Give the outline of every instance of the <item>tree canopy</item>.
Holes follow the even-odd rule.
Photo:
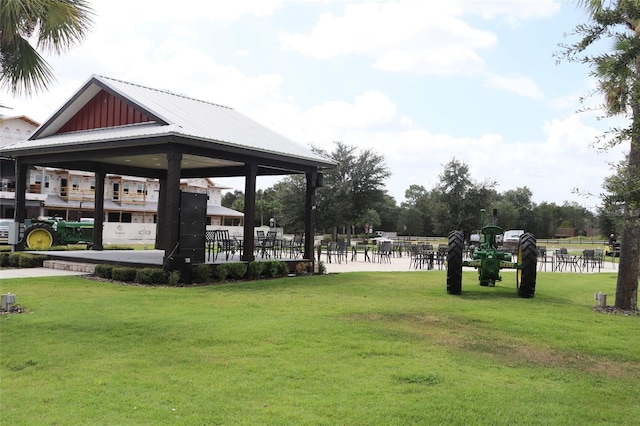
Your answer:
[[[582,0],[578,2],[588,13],[589,22],[576,26],[574,33],[580,39],[574,43],[561,45],[561,57],[567,60],[580,62],[590,66],[590,74],[596,79],[598,86],[597,93],[603,96],[602,109],[606,117],[619,116],[626,118],[627,125],[607,131],[600,140],[607,146],[629,143],[629,154],[614,170],[614,174],[605,183],[605,189],[609,191],[608,200],[621,205],[623,216],[620,259],[615,304],[617,308],[637,310],[637,292],[640,275],[640,58],[640,0]],[[611,42],[608,52],[602,53],[596,50],[601,46],[596,42],[606,40]]]
[[[13,94],[31,94],[45,89],[54,79],[53,71],[50,66],[38,52],[39,49],[58,54],[82,41],[91,25],[93,13],[86,0],[2,0],[0,8],[0,85],[8,88]],[[36,37],[36,48],[30,42],[31,37]]]

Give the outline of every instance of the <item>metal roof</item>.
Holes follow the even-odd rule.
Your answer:
[[[289,161],[303,160],[321,168],[333,168],[336,163],[285,137],[231,108],[99,75],[93,75],[64,105],[38,128],[28,140],[0,149],[1,154],[11,157],[27,156],[35,151],[45,153],[52,148],[57,153],[112,148],[114,141],[126,141],[130,145],[140,146],[157,144],[157,137],[166,136],[181,137],[181,143],[196,144],[200,147],[222,150],[235,149],[257,156],[267,154]],[[90,101],[102,89],[125,100],[150,117],[152,122],[58,134],[55,133]],[[232,163],[225,162],[217,165],[226,167]],[[163,169],[166,164],[155,164]]]
[[[244,217],[244,213],[222,206],[213,206],[207,205],[207,215],[214,216],[220,216],[227,217],[240,218]]]

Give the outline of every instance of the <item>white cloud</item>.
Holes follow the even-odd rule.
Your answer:
[[[472,177],[475,181],[496,180],[500,192],[526,186],[532,189],[534,202],[553,202],[560,205],[567,200],[575,200],[574,188],[600,195],[602,181],[609,173],[608,163],[621,156],[622,146],[607,153],[599,153],[590,144],[601,131],[582,122],[584,114],[575,114],[541,123],[542,136],[532,140],[507,140],[500,133],[460,136],[445,134],[435,134],[426,129],[411,124],[411,117],[402,116],[395,105],[381,93],[367,92],[356,97],[349,103],[342,101],[329,102],[304,110],[292,103],[282,102],[276,107],[271,104],[267,110],[275,115],[270,117],[256,111],[253,116],[264,122],[269,121],[278,131],[300,142],[310,142],[330,151],[333,147],[333,141],[341,141],[361,148],[372,149],[383,155],[393,174],[386,184],[389,192],[398,202],[402,201],[404,192],[411,184],[419,184],[430,190],[436,185],[443,166],[454,157],[470,166]],[[597,198],[581,200],[585,206],[592,208],[600,203]],[[287,127],[278,126],[279,116],[289,116]]]
[[[377,59],[373,65],[374,67],[385,71],[406,72],[411,72],[423,75],[440,75],[463,74],[472,74],[484,68],[484,61],[474,50],[461,47],[456,48],[437,49],[418,51],[395,51],[384,54]]]
[[[419,0],[394,2],[363,2],[346,6],[342,15],[338,16],[328,13],[322,14],[313,29],[306,33],[281,32],[279,38],[283,48],[294,50],[311,57],[327,60],[348,55],[358,55],[371,57],[373,66],[384,71],[409,72],[420,74],[466,74],[483,71],[484,61],[479,54],[480,50],[491,48],[497,44],[497,38],[494,33],[473,27],[462,19],[462,15],[480,15],[488,19],[496,17],[512,22],[547,17],[559,12],[560,3],[552,0],[474,1],[465,0],[442,2],[430,2]]]
[[[437,3],[421,1],[406,1],[402,2],[369,2],[347,5],[342,16],[325,13],[319,19],[315,27],[307,34],[282,31],[279,38],[283,48],[295,50],[306,55],[320,59],[330,59],[347,55],[361,55],[372,57],[374,66],[380,69],[391,71],[408,71],[423,74],[438,74],[461,71],[465,73],[470,70],[482,68],[483,61],[479,57],[475,50],[493,47],[497,40],[495,35],[490,32],[473,28],[462,20],[452,15],[456,11],[450,8],[434,7]]]
[[[493,76],[486,79],[485,84],[488,87],[502,90],[522,96],[529,97],[535,99],[540,99],[544,97],[543,93],[537,86],[533,80],[527,77],[520,77],[516,76],[512,77],[498,76]]]
[[[90,3],[97,13],[98,17],[103,17],[112,22],[128,22],[139,21],[144,16],[145,20],[160,23],[171,22],[171,26],[196,20],[203,20],[220,23],[229,23],[237,20],[244,15],[266,16],[271,14],[283,5],[288,0],[189,0],[178,3],[174,0],[138,0],[134,1],[128,0],[95,0]],[[110,30],[120,31],[122,27]]]
[[[462,0],[459,2],[464,4],[466,13],[480,14],[486,19],[491,19],[496,17],[500,17],[512,23],[522,20],[527,20],[538,19],[552,16],[560,12],[561,5],[561,1],[554,0],[471,0]]]

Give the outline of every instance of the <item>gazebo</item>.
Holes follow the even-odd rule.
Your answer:
[[[2,148],[0,155],[14,159],[16,163],[15,222],[25,222],[25,194],[27,186],[27,171],[32,165],[95,172],[95,218],[93,236],[93,250],[103,250],[102,230],[104,219],[104,183],[106,174],[119,174],[159,179],[160,185],[157,222],[156,248],[164,250],[165,266],[179,242],[180,200],[180,179],[202,177],[245,177],[244,236],[254,236],[256,177],[266,175],[304,174],[306,178],[304,259],[312,259],[315,222],[315,190],[322,185],[323,169],[336,167],[336,163],[273,131],[231,108],[103,76],[93,75],[49,118],[27,140]],[[243,238],[243,261],[254,261],[254,238]]]

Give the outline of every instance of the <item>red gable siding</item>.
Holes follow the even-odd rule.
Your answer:
[[[56,133],[62,133],[118,126],[152,121],[149,117],[105,91],[101,91],[90,101],[63,126]]]

